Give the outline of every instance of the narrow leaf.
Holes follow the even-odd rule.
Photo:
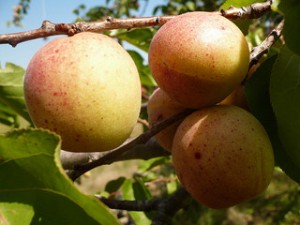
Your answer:
[[[121,186],[122,186],[126,179],[125,177],[119,177],[119,178],[112,180],[107,183],[105,187],[105,191],[109,193],[112,193],[118,191]]]
[[[159,165],[170,163],[170,157],[157,157],[155,158],[154,158],[147,160],[141,162],[139,166],[139,168],[141,172],[145,172],[150,170],[155,167]]]
[[[141,197],[141,193],[138,191],[142,190],[138,188],[139,183],[134,182],[132,179],[127,179],[124,183],[122,188],[123,192],[124,199],[129,200],[137,200],[148,199],[144,196],[146,198],[141,198]],[[151,220],[148,218],[144,212],[137,212],[131,211],[133,212],[129,212],[130,215],[133,219],[135,223],[135,224],[142,225],[149,225],[151,224]],[[136,193],[139,192],[138,194]],[[136,196],[139,195],[140,195],[140,196]]]

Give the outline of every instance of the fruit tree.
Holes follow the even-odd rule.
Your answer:
[[[234,0],[158,1],[154,4],[147,0],[109,0],[99,2],[99,6],[88,8],[83,4],[74,9],[74,22],[55,23],[47,20],[41,21],[42,27],[17,33],[0,33],[0,46],[9,45],[16,48],[23,44],[39,38],[46,38],[45,44],[33,55],[25,69],[18,65],[17,56],[15,62],[7,62],[0,72],[0,224],[11,225],[47,224],[51,225],[64,224],[143,225],[178,224],[300,224],[300,121],[300,50],[299,37],[300,3],[296,0]],[[31,0],[20,0],[14,8],[13,18],[8,24],[19,26],[30,11]]]

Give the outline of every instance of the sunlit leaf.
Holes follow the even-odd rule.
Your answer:
[[[134,60],[136,65],[139,72],[141,82],[143,85],[150,86],[152,87],[157,85],[154,79],[150,70],[149,66],[144,64],[144,59],[139,53],[135,51],[129,50],[128,52],[131,56],[133,60]]]
[[[3,224],[29,225],[42,224],[52,225],[65,224],[80,225],[84,224],[95,225],[104,224],[109,225],[120,224],[117,220],[101,202],[90,196],[85,195],[79,192],[64,172],[59,161],[60,138],[56,135],[47,131],[35,129],[29,130],[20,130],[12,132],[0,137],[0,222],[7,221]]]
[[[184,5],[187,7],[188,11],[195,11],[196,10],[196,6],[194,2],[190,1],[189,1]]]
[[[160,165],[168,163],[170,163],[170,157],[158,157],[154,158],[141,162],[139,166],[140,171],[143,172],[148,171],[157,166]]]
[[[140,182],[137,182],[131,179],[127,179],[124,183],[122,188],[123,192],[124,199],[129,200],[145,200],[148,198],[149,194],[148,192],[143,192],[144,188],[142,187]],[[133,212],[129,212],[130,216],[132,217],[135,222],[135,224],[148,225],[152,224],[151,223],[151,220],[148,218],[144,212],[139,212],[131,211]]]
[[[266,2],[263,0],[226,0],[223,5],[219,8],[225,9],[225,10],[230,8],[231,6],[235,7],[239,7],[248,6],[255,3],[260,2]]]
[[[153,29],[147,28],[143,28],[139,29],[134,29],[130,31],[126,32],[122,32],[118,34],[117,35],[118,38],[122,40],[124,40],[136,47],[144,51],[148,52],[149,46],[154,34],[154,33]]]
[[[273,0],[271,8],[273,9],[271,10],[279,13],[282,13],[279,9],[278,7],[280,3],[280,0]]]
[[[172,176],[171,179],[173,178],[174,179],[169,182],[167,182],[167,193],[170,195],[174,193],[175,193],[179,186],[178,180],[177,180],[175,176]]]

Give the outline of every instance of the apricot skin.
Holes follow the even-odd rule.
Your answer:
[[[249,108],[247,98],[245,94],[245,86],[243,85],[239,85],[236,89],[232,90],[234,91],[219,103],[219,104],[224,105],[234,105],[242,108],[246,110],[247,111],[249,111]]]
[[[154,77],[161,89],[165,91],[171,98],[187,108],[201,108],[204,106],[213,105],[219,102],[232,92],[242,81],[247,73],[249,60],[249,47],[243,34],[236,25],[227,19],[214,13],[202,12],[191,12],[180,15],[171,20],[161,27],[155,35],[150,45],[149,52],[149,65]]]
[[[271,143],[262,125],[248,112],[236,106],[222,106],[220,105],[207,108],[194,112],[183,121],[178,128],[173,141],[172,155],[176,172],[180,181],[192,197],[208,207],[217,209],[230,207],[259,195],[266,189],[271,180],[274,166],[274,158]]]
[[[147,107],[148,119],[148,120],[150,127],[154,124],[168,118],[181,112],[185,110],[185,108],[176,102],[172,100],[169,96],[165,95],[167,94],[159,88],[157,88],[152,94],[149,99]],[[179,121],[164,129],[157,134],[156,133],[155,137],[157,141],[162,147],[168,151],[171,151],[172,144],[173,140],[176,130],[179,125],[181,121]]]
[[[133,61],[129,55],[117,42],[105,35],[87,32],[68,37],[58,38],[50,42],[40,49],[32,58],[27,69],[24,82],[24,91],[26,103],[31,117],[35,126],[51,130],[62,136],[62,149],[67,151],[84,152],[105,151],[116,147],[124,142],[129,136],[138,119],[141,102],[141,86],[137,69]]]

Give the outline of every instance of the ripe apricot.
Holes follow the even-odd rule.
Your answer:
[[[88,32],[83,32],[70,37],[57,38],[43,46],[32,58],[27,68],[24,83],[25,98],[30,115],[35,125],[58,133],[62,138],[62,146],[63,150],[78,152],[105,151],[118,146],[128,138],[138,118],[141,104],[141,86],[138,72],[134,62],[130,56],[116,41],[105,35]]]
[[[148,118],[150,127],[151,126],[156,123],[168,118],[184,110],[185,108],[173,100],[168,96],[167,97],[166,93],[159,88],[157,88],[152,94],[149,99],[149,101],[147,106]],[[179,121],[171,125],[158,133],[155,137],[158,143],[165,149],[169,151],[171,151],[172,144],[174,135],[175,135],[176,130],[179,125],[181,121]]]
[[[160,88],[166,92],[171,98],[187,108],[201,108],[204,106],[213,105],[219,102],[232,92],[242,81],[246,75],[248,69],[249,59],[249,50],[247,42],[243,34],[236,25],[229,20],[221,16],[214,13],[204,12],[191,12],[180,15],[168,22],[159,29],[152,40],[149,51],[149,64],[154,77]]]
[[[172,151],[174,166],[179,179],[182,184],[194,199],[207,206],[216,209],[229,207],[257,196],[263,192],[269,184],[272,177],[274,165],[274,157],[271,143],[266,132],[258,120],[248,112],[236,106],[232,106],[218,105],[197,111],[188,116],[180,125],[177,130],[173,140]]]

